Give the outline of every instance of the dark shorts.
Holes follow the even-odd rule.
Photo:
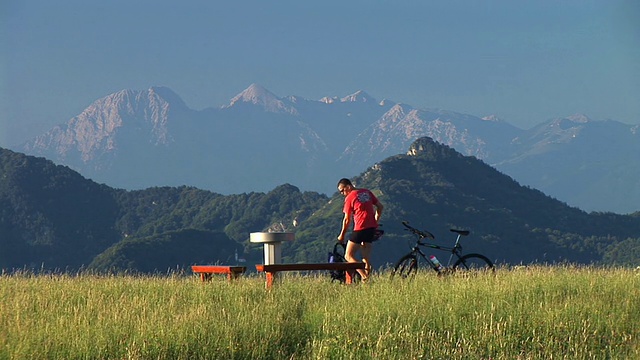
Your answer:
[[[375,232],[376,228],[369,228],[358,231],[354,231],[351,235],[349,241],[360,244],[361,243],[370,243],[374,240]]]

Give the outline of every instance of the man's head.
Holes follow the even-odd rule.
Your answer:
[[[339,192],[343,195],[347,195],[351,191],[355,188],[354,187],[350,180],[346,178],[342,178],[338,183],[337,187]]]

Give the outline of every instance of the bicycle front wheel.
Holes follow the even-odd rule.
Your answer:
[[[458,259],[458,261],[453,265],[453,269],[457,271],[487,271],[493,272],[495,269],[494,264],[486,256],[479,254],[467,254]]]
[[[415,275],[417,271],[417,256],[410,254],[403,256],[395,265],[392,274],[392,278],[397,276],[403,279],[410,277]]]

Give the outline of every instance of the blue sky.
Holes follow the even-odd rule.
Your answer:
[[[640,124],[640,1],[630,0],[555,0],[517,1],[513,0],[325,1],[268,1],[62,0],[1,0],[0,11],[0,146],[12,146],[73,118],[95,100],[122,89],[144,90],[155,85],[169,86],[193,109],[221,106],[252,83],[258,83],[279,96],[296,95],[310,99],[347,95],[362,89],[379,100],[388,99],[421,108],[439,108],[481,116],[494,114],[521,128],[529,128],[549,119],[581,112],[596,120],[611,119],[631,124]]]

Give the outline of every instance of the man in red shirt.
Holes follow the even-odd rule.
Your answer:
[[[355,257],[356,252],[360,251],[362,260],[366,265],[365,270],[358,270],[363,280],[366,281],[371,271],[370,255],[373,241],[378,224],[383,208],[382,204],[370,190],[355,188],[349,179],[343,178],[337,183],[338,190],[345,198],[343,209],[344,216],[341,231],[338,237],[338,241],[342,243],[353,218],[353,232],[347,244],[345,252],[345,259],[349,262],[355,262],[359,261]]]

